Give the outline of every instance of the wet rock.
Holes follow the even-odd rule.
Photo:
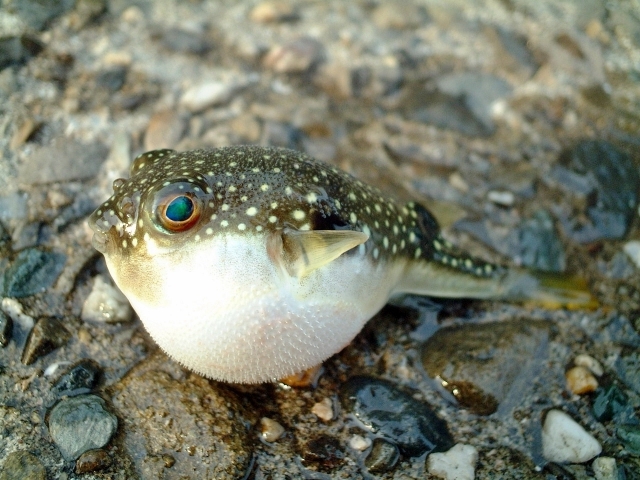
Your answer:
[[[310,411],[323,421],[327,422],[331,421],[334,417],[333,403],[332,403],[331,399],[327,397],[321,401],[314,404]]]
[[[364,462],[367,469],[370,473],[384,473],[392,470],[398,462],[400,455],[398,447],[392,443],[380,438],[376,438],[373,442],[372,447]]]
[[[598,457],[592,462],[592,467],[596,480],[618,480],[618,471],[615,459],[610,457]]]
[[[417,28],[425,25],[429,20],[428,15],[421,5],[395,0],[384,2],[375,8],[372,13],[372,20],[379,28],[386,29],[394,29],[399,30]]]
[[[66,261],[66,255],[56,252],[52,252],[35,248],[31,248],[20,251],[9,267],[4,271],[4,296],[16,298],[20,298],[44,292],[48,288],[55,282],[62,271]]]
[[[266,417],[261,418],[261,437],[267,442],[275,442],[283,435],[285,431],[284,427],[274,420]]]
[[[566,372],[567,389],[576,395],[581,395],[595,391],[598,387],[598,383],[596,379],[587,368],[581,366],[577,366],[570,369]]]
[[[266,0],[259,3],[252,9],[249,16],[252,21],[259,23],[272,23],[294,21],[299,18],[299,14],[295,5],[288,2],[280,1],[270,1]]]
[[[640,241],[630,241],[624,244],[623,250],[634,264],[636,267],[640,269]]]
[[[615,369],[618,376],[623,382],[637,393],[640,394],[640,352],[636,351],[633,351],[629,353],[619,356],[616,360],[615,365]]]
[[[301,73],[309,71],[316,67],[324,58],[325,54],[323,45],[316,39],[309,37],[301,37],[283,45],[273,47],[266,55],[263,62],[264,66],[278,73]]]
[[[631,158],[626,154],[608,142],[596,140],[587,140],[579,143],[573,148],[562,152],[552,174],[560,186],[580,196],[583,209],[588,217],[589,221],[581,225],[577,219],[582,215],[571,215],[571,219],[563,218],[564,226],[571,238],[582,243],[587,243],[602,239],[615,239],[622,238],[628,230],[632,220],[636,214],[640,184],[640,173]]]
[[[447,427],[446,423],[435,414],[427,404],[419,401],[387,381],[364,376],[357,376],[349,379],[340,389],[339,396],[345,411],[353,414],[374,433],[395,443],[403,454],[409,456],[416,456],[435,451],[445,451],[454,444]]]
[[[429,473],[438,477],[448,480],[473,480],[475,477],[475,467],[478,460],[478,452],[476,448],[470,445],[458,444],[446,452],[431,454],[427,459],[427,466]]]
[[[109,282],[105,281],[102,276],[96,276],[93,285],[91,292],[85,301],[83,305],[81,316],[82,320],[88,322],[122,323],[131,321],[133,314],[133,310],[128,300],[120,290]]]
[[[559,410],[551,410],[547,412],[542,431],[542,446],[544,458],[551,462],[562,463],[580,463],[585,462],[600,454],[602,448],[596,439],[586,431],[567,414]]]
[[[585,354],[580,354],[575,357],[574,362],[575,365],[584,367],[588,369],[595,375],[599,377],[603,375],[604,371],[602,365],[596,359],[589,355]]]
[[[305,446],[303,456],[305,463],[313,465],[320,470],[329,471],[334,469],[344,463],[344,453],[341,449],[339,441],[332,437],[326,435],[322,435],[309,441]]]
[[[22,480],[26,479],[33,480],[46,480],[47,477],[45,468],[37,457],[30,453],[25,451],[17,451],[8,455],[4,463],[0,472],[0,480]]]
[[[40,130],[43,124],[41,122],[31,118],[28,118],[15,130],[10,142],[9,146],[12,150],[16,150],[23,145],[30,139],[34,137],[36,133]]]
[[[6,315],[0,309],[0,347],[4,347],[8,344],[11,339],[12,330],[13,324],[11,318]]]
[[[616,432],[617,437],[621,440],[623,444],[625,449],[630,453],[634,455],[640,455],[640,425],[622,425],[617,427]]]
[[[99,449],[93,449],[85,452],[76,460],[75,471],[78,474],[83,474],[103,470],[111,465],[111,459],[105,450]]]
[[[615,417],[619,418],[626,413],[633,415],[633,409],[629,404],[628,396],[616,385],[612,384],[604,388],[599,388],[594,399],[592,408],[594,416],[598,421],[603,422],[610,421]]]
[[[369,448],[372,444],[372,440],[368,437],[365,437],[361,435],[353,435],[349,440],[348,444],[350,448],[358,452],[362,452]]]
[[[4,6],[9,12],[17,14],[27,25],[36,30],[41,30],[51,21],[74,7],[75,0],[48,1],[36,0],[7,0]]]
[[[70,16],[70,23],[75,30],[78,31],[89,25],[92,22],[98,19],[107,9],[107,0],[76,0],[74,9]]]
[[[158,33],[153,36],[159,37],[163,46],[169,50],[178,53],[184,53],[198,55],[204,55],[213,47],[202,33],[174,27],[175,28],[164,28],[158,29]]]
[[[242,400],[223,384],[212,382],[202,377],[185,371],[161,353],[155,353],[134,368],[121,380],[113,386],[112,403],[123,420],[120,448],[131,458],[133,468],[141,478],[159,478],[168,474],[164,472],[168,467],[163,456],[171,456],[171,478],[213,478],[224,480],[242,478],[251,460],[249,430],[258,420],[246,415]]]
[[[53,386],[53,390],[60,396],[64,395],[69,396],[88,393],[95,389],[99,383],[102,376],[102,370],[97,362],[90,359],[84,359],[72,366],[57,380]]]
[[[262,136],[260,142],[261,145],[270,145],[279,147],[297,149],[301,142],[302,142],[303,134],[300,130],[289,124],[272,121],[266,121],[263,128]]]
[[[44,46],[35,38],[28,35],[20,35],[22,36],[0,37],[0,70],[13,65],[22,65],[29,61],[32,57],[37,55],[43,50]]]
[[[28,198],[27,194],[18,191],[12,194],[0,198],[0,220],[23,219],[27,216],[27,202]]]
[[[183,136],[186,126],[186,122],[184,117],[178,113],[172,110],[165,110],[156,113],[152,116],[147,127],[144,138],[144,142],[145,150],[149,151],[164,148],[172,148],[176,146]]]
[[[211,107],[223,104],[228,102],[238,90],[238,86],[236,82],[222,81],[212,81],[201,84],[191,87],[183,93],[180,103],[192,113],[197,113]]]
[[[0,258],[4,258],[8,255],[12,248],[11,242],[12,242],[11,236],[2,223],[0,221]],[[0,286],[0,292],[2,289]],[[0,201],[1,204],[1,198]],[[1,269],[0,272],[1,275]]]
[[[126,66],[120,65],[98,72],[96,78],[96,85],[100,88],[113,93],[119,91],[125,83],[128,69]]]
[[[531,383],[537,373],[538,366],[546,354],[550,324],[542,321],[512,321],[474,325],[466,325],[444,328],[439,330],[424,343],[422,351],[422,362],[428,375],[438,380],[455,396],[462,406],[477,414],[488,415],[496,411],[500,403],[505,402],[503,408],[507,408],[524,394],[523,390]]]
[[[103,399],[94,395],[81,395],[63,399],[54,406],[50,413],[48,422],[50,435],[66,460],[75,460],[84,453],[93,449],[101,448],[107,444],[117,429],[118,423],[117,417],[108,410]]]
[[[70,333],[62,324],[59,320],[51,317],[45,317],[38,320],[29,334],[27,341],[22,354],[22,363],[26,365],[32,364],[39,358],[66,344],[71,337]]]
[[[48,145],[34,149],[32,153],[21,163],[18,169],[18,181],[27,184],[37,184],[59,182],[92,178],[97,174],[108,153],[108,149],[102,144],[98,142],[86,144],[64,137],[60,137]]]

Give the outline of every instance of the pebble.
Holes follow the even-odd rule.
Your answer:
[[[250,12],[249,16],[252,21],[259,23],[273,23],[291,21],[297,20],[300,17],[295,6],[288,2],[280,1],[264,1],[257,4]]]
[[[193,31],[175,27],[173,28],[162,28],[157,35],[160,39],[163,46],[172,52],[199,55],[204,55],[213,47],[201,32]]]
[[[261,421],[261,438],[267,442],[271,443],[276,441],[284,434],[285,430],[283,426],[275,420],[266,417],[262,417],[260,423]]]
[[[32,364],[39,358],[65,345],[71,337],[70,333],[62,324],[58,319],[51,317],[43,317],[38,320],[29,334],[23,351],[21,360],[23,364],[28,365]]]
[[[418,28],[428,23],[428,16],[422,7],[419,5],[399,0],[385,1],[375,8],[372,13],[372,20],[378,28],[387,29],[394,29],[398,30]]]
[[[38,458],[29,452],[23,451],[16,451],[7,456],[0,472],[0,480],[47,480],[46,470]]]
[[[333,403],[330,398],[326,397],[321,401],[314,404],[311,410],[312,413],[325,422],[330,422],[334,417]]]
[[[335,438],[327,435],[321,435],[306,443],[303,453],[305,464],[313,465],[320,470],[331,470],[341,465],[345,459],[345,455],[341,448],[339,441]]]
[[[308,71],[319,64],[324,58],[325,54],[323,45],[316,39],[309,37],[300,37],[285,44],[274,46],[265,56],[263,62],[264,66],[278,73],[302,73]]]
[[[5,314],[1,309],[0,312],[0,347],[4,347],[8,344],[11,339],[13,324],[12,319]]]
[[[97,72],[95,81],[97,86],[102,90],[105,90],[112,93],[119,91],[125,83],[128,69],[125,65],[119,65]]]
[[[476,448],[470,445],[461,444],[457,444],[447,452],[439,453],[432,453],[427,459],[427,468],[430,474],[446,480],[473,480],[475,475],[475,467],[478,460],[478,452]]]
[[[621,440],[626,450],[633,455],[640,455],[640,426],[636,424],[632,425],[628,424],[626,425],[621,425],[617,427],[616,432],[617,437]]]
[[[149,121],[144,137],[144,148],[148,151],[165,148],[174,148],[182,138],[186,128],[186,121],[184,117],[174,110],[164,110],[154,114]]]
[[[93,360],[89,359],[83,359],[72,366],[64,373],[60,376],[53,386],[53,390],[60,396],[64,395],[69,396],[88,393],[95,389],[101,380],[102,370],[99,364]]]
[[[28,118],[16,129],[12,137],[9,145],[10,149],[15,150],[25,144],[42,125],[42,122],[36,120],[31,118]]]
[[[435,451],[445,451],[453,445],[453,440],[444,421],[438,417],[426,403],[417,400],[388,381],[365,376],[355,376],[343,383],[339,392],[340,399],[345,411],[354,415],[374,433],[398,445],[402,454],[412,457]]]
[[[6,2],[6,6],[32,28],[36,30],[41,30],[52,20],[73,8],[75,4],[75,0],[64,0],[53,2],[44,2],[37,0],[14,0]]]
[[[492,202],[498,205],[506,207],[511,207],[515,202],[515,197],[513,193],[508,191],[502,191],[492,190],[487,193],[487,198]]]
[[[640,241],[635,241],[631,241],[624,243],[623,250],[632,261],[638,269],[640,266]]]
[[[356,434],[351,437],[349,441],[349,447],[356,451],[360,452],[364,451],[372,445],[372,440],[368,437],[361,436]]]
[[[99,449],[94,449],[85,452],[77,459],[75,467],[75,473],[80,474],[88,473],[103,470],[111,465],[111,459],[105,450]]]
[[[87,451],[105,446],[117,430],[118,422],[117,417],[108,410],[103,399],[94,395],[79,395],[79,396],[64,398],[54,406],[49,415],[49,433],[65,459],[69,461],[74,460]]]
[[[381,438],[377,438],[373,440],[372,447],[364,462],[367,469],[370,473],[383,473],[391,471],[397,463],[400,457],[400,453],[398,448],[396,445]]]
[[[183,93],[180,101],[181,105],[192,113],[198,113],[212,107],[223,104],[228,102],[238,90],[238,86],[235,82],[223,81],[209,81],[209,82],[196,85],[189,88]]]
[[[0,221],[0,260],[8,256],[12,248],[12,240],[11,236],[9,232]],[[0,269],[0,276],[2,272]],[[0,292],[2,287],[0,285]]]
[[[612,384],[604,388],[599,389],[593,401],[592,409],[595,418],[600,422],[605,422],[624,415],[628,413],[632,414],[633,409],[629,403],[629,398],[616,384]]]
[[[0,70],[13,65],[24,65],[33,57],[37,55],[42,51],[44,47],[41,42],[31,35],[22,35],[18,36],[12,36],[0,38]]]
[[[543,271],[561,272],[565,270],[566,258],[563,243],[556,228],[553,217],[545,210],[539,209],[531,217],[524,220],[518,228],[511,230],[507,243],[514,245],[507,253],[513,258],[517,259],[521,264],[530,268]]]
[[[21,220],[27,217],[27,210],[28,194],[19,191],[12,194],[0,198],[0,220],[6,221],[7,220]]]
[[[588,369],[595,375],[599,377],[603,375],[604,371],[602,365],[596,359],[589,355],[585,354],[580,354],[575,357],[574,362],[575,365],[584,367]]]
[[[4,274],[4,295],[8,297],[19,298],[25,297],[44,292],[48,288],[55,282],[62,271],[66,261],[66,256],[61,253],[44,250],[37,248],[29,248],[19,252],[11,264],[6,270]]]
[[[592,462],[592,467],[596,480],[618,480],[618,471],[615,458],[609,457],[598,457]]]
[[[128,300],[120,290],[109,282],[105,281],[102,276],[96,276],[90,293],[84,303],[82,308],[81,317],[83,321],[88,322],[123,323],[129,322],[133,317],[133,310]]]
[[[598,382],[589,369],[581,366],[577,366],[568,370],[565,375],[568,390],[575,394],[581,395],[595,391],[598,387]]]
[[[551,462],[562,463],[582,463],[587,461],[600,454],[602,448],[598,441],[581,426],[577,423],[567,414],[559,410],[554,409],[547,412],[542,431],[542,449],[544,458]]]

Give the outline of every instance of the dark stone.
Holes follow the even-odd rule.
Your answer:
[[[266,121],[264,125],[262,137],[260,143],[264,145],[288,148],[293,149],[299,149],[303,135],[301,131],[291,125],[272,121]]]
[[[600,422],[604,422],[612,420],[617,415],[626,411],[629,408],[627,396],[617,385],[613,384],[603,388],[599,388],[596,392],[596,396],[593,401],[593,412],[596,419]]]
[[[102,375],[102,371],[98,363],[90,359],[84,359],[72,366],[64,373],[60,377],[54,384],[53,389],[59,396],[65,395],[70,396],[87,393],[91,391],[98,385]]]
[[[8,12],[16,14],[26,23],[32,28],[39,30],[43,29],[49,22],[72,8],[75,4],[75,0],[61,0],[57,1],[49,0],[5,0],[4,7]]]
[[[13,65],[21,65],[26,63],[34,56],[38,55],[44,48],[42,44],[36,39],[26,35],[0,38],[0,70]]]
[[[94,395],[81,395],[76,397],[65,398],[56,404],[51,411],[49,418],[49,431],[52,438],[66,460],[75,460],[84,453],[93,449],[101,448],[107,444],[117,429],[118,421],[115,415],[108,411],[104,399]]]
[[[534,269],[543,271],[562,272],[565,268],[565,257],[563,245],[555,228],[553,220],[549,213],[543,210],[539,210],[530,218],[524,221],[518,228],[513,231],[515,247],[511,253],[511,257],[520,260],[523,265]]]
[[[71,335],[58,319],[50,317],[45,317],[38,320],[28,336],[22,355],[22,363],[29,366],[39,358],[64,345],[70,339]]]
[[[553,175],[561,186],[579,195],[582,200],[581,208],[585,211],[589,220],[582,224],[577,220],[562,219],[567,232],[573,239],[582,243],[588,243],[602,239],[620,239],[626,234],[636,213],[640,183],[640,174],[637,167],[629,156],[608,142],[595,140],[587,140],[579,143],[573,148],[562,152],[557,165],[553,168]],[[581,218],[580,214],[572,217]]]
[[[6,257],[11,250],[11,245],[12,241],[10,233],[6,229],[0,221],[0,258]]]
[[[392,470],[398,461],[400,455],[398,447],[394,444],[387,441],[381,438],[376,438],[373,442],[372,447],[364,462],[366,467],[370,473],[384,473]]]
[[[178,28],[170,28],[168,29],[161,29],[159,33],[155,36],[160,38],[162,45],[169,50],[179,53],[185,53],[198,55],[202,55],[206,53],[211,49],[211,45],[204,36],[198,33]]]
[[[107,452],[101,449],[88,450],[80,456],[76,462],[75,471],[78,474],[88,473],[103,470],[111,465],[111,460]]]
[[[11,264],[4,273],[4,296],[16,298],[20,298],[44,292],[48,288],[55,282],[62,271],[67,258],[63,253],[52,252],[35,248],[30,248],[25,250],[20,251]]]
[[[622,425],[617,427],[616,432],[617,437],[621,440],[626,450],[633,455],[640,455],[640,425]]]
[[[127,67],[123,66],[118,66],[113,68],[99,72],[96,77],[96,86],[100,89],[105,89],[111,92],[116,92],[120,90],[126,81],[127,71]]]
[[[4,347],[8,344],[11,339],[13,323],[11,318],[7,316],[0,309],[0,347]]]
[[[615,369],[618,376],[624,383],[638,394],[640,394],[640,351],[631,351],[630,353],[621,355],[616,359],[615,365]]]
[[[427,404],[417,400],[388,381],[365,376],[354,376],[342,385],[339,394],[342,404],[346,411],[352,413],[370,428],[372,432],[395,443],[404,455],[413,457],[433,452],[445,451],[452,447],[454,443],[445,422],[436,415]]]
[[[24,451],[17,451],[8,455],[0,472],[0,480],[22,480],[26,479],[33,480],[46,480],[47,477],[45,468],[39,460],[31,453]]]
[[[339,441],[331,436],[323,435],[308,442],[304,448],[303,457],[306,462],[315,466],[322,470],[331,470],[341,465],[344,461],[345,455],[341,449]]]

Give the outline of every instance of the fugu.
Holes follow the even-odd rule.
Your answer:
[[[178,153],[172,150],[157,150],[139,155],[132,164],[129,179],[117,179],[113,185],[114,194],[93,213],[88,222],[94,232],[93,245],[104,254],[109,271],[158,345],[181,364],[205,376],[226,382],[253,383],[272,381],[313,367],[344,348],[389,300],[405,294],[517,301],[529,300],[589,306],[593,299],[583,284],[569,277],[544,275],[497,266],[466,255],[443,238],[436,220],[420,203],[401,203],[342,171],[293,150],[247,146],[238,146]]]

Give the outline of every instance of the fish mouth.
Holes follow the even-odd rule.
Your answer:
[[[92,239],[92,246],[97,250],[103,254],[106,254],[108,249],[108,235],[104,232],[94,228],[90,223],[89,225],[94,232]]]

